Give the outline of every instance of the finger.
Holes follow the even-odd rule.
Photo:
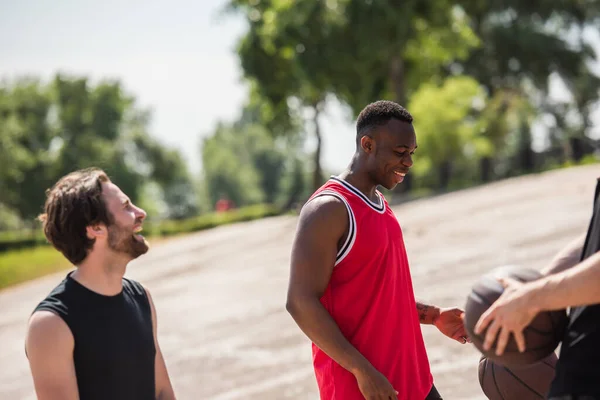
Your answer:
[[[498,336],[498,340],[496,346],[496,355],[500,356],[501,355],[502,355],[508,343],[510,336],[510,332],[507,328],[503,327],[502,327]]]
[[[461,336],[467,336],[467,332],[465,326],[463,325],[462,327],[461,325],[457,331],[457,333]]]
[[[464,329],[457,329],[451,337],[453,339],[461,343],[466,343],[466,331],[465,333]]]
[[[517,344],[518,348],[520,352],[525,352],[526,348],[525,338],[523,332],[521,331],[517,331],[519,332],[513,332],[514,334],[515,340]]]
[[[475,334],[479,335],[480,334],[485,330],[488,325],[494,318],[494,313],[495,309],[494,306],[492,306],[482,314],[475,326],[474,330]]]
[[[505,288],[510,284],[506,278],[497,278],[497,281]]]
[[[489,350],[494,342],[496,338],[498,332],[501,327],[501,324],[496,320],[494,320],[494,321],[489,327],[486,334],[483,346],[484,350]]]
[[[520,282],[512,278],[508,277],[500,277],[502,278],[497,278],[497,281],[505,288],[512,285],[518,285],[521,283]]]

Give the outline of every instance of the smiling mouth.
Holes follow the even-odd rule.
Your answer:
[[[394,172],[395,175],[403,177],[406,176],[407,172],[395,171]]]
[[[133,230],[134,234],[134,238],[135,237],[139,240],[143,240],[144,238],[145,237],[141,234],[140,233],[143,229],[143,227],[141,225]]]

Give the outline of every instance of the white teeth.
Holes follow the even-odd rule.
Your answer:
[[[133,231],[136,233],[138,233],[142,231],[143,229],[141,226],[137,228]]]
[[[399,171],[394,171],[394,172],[396,175],[405,176],[406,174],[407,173],[397,172]]]

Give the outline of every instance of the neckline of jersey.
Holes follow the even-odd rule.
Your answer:
[[[107,295],[99,293],[90,289],[79,282],[71,276],[74,271],[70,271],[67,275],[67,281],[81,293],[85,293],[88,297],[104,301],[116,301],[124,297],[124,286],[119,293],[112,295]]]
[[[382,214],[385,210],[385,204],[383,200],[382,195],[376,189],[376,194],[379,200],[379,203],[374,202],[358,189],[352,185],[348,182],[336,176],[331,175],[330,179],[339,184],[340,184],[357,196],[364,202],[374,210]]]

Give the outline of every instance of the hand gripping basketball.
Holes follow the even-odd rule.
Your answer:
[[[500,356],[503,354],[512,332],[520,352],[525,352],[526,348],[526,343],[523,331],[532,321],[539,311],[532,306],[535,304],[529,301],[527,286],[509,277],[505,277],[497,279],[504,288],[503,293],[491,307],[483,313],[475,327],[475,333],[479,335],[488,327],[483,345],[485,351],[490,350],[497,337],[496,350],[496,355]]]
[[[528,365],[539,361],[551,354],[556,348],[563,337],[565,328],[568,321],[565,310],[544,311],[538,312],[529,299],[529,288],[533,285],[528,283],[541,278],[541,274],[536,270],[511,266],[506,266],[495,269],[484,275],[475,282],[467,298],[465,309],[465,327],[469,337],[478,350],[490,359],[504,366]]]

